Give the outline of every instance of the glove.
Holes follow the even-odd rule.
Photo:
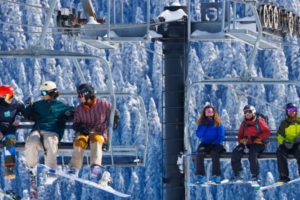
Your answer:
[[[16,145],[16,138],[14,137],[10,137],[8,138],[4,137],[4,141],[3,142],[5,147],[10,148]]]
[[[248,139],[246,138],[244,138],[240,140],[240,144],[243,144],[244,146],[248,143]]]
[[[270,138],[264,138],[266,139],[262,139],[263,144],[268,144],[270,140],[268,139]]]
[[[85,124],[81,123],[74,123],[73,126],[73,128],[75,131],[87,136],[88,135],[90,134],[90,130],[89,129]]]
[[[283,143],[286,148],[290,150],[291,149],[293,148],[293,144],[290,142],[286,141]]]
[[[295,145],[296,144],[299,144],[300,142],[300,136],[297,136],[294,140]]]
[[[255,140],[259,137],[254,136],[250,136],[249,138],[253,143],[254,141]]]
[[[234,149],[239,152],[244,151],[244,150],[246,146],[245,144],[241,143]]]
[[[33,103],[32,99],[33,98],[29,97],[24,101],[25,106],[28,107],[26,106],[31,106]]]
[[[74,111],[66,111],[64,114],[64,116],[68,119],[72,119],[74,115]]]

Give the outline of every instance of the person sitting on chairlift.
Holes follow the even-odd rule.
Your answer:
[[[5,175],[5,179],[14,179],[15,177],[14,168],[16,164],[15,159],[16,138],[16,134],[17,128],[21,121],[17,118],[23,114],[25,107],[23,103],[19,101],[14,98],[14,90],[12,86],[8,85],[1,85],[0,88],[0,139],[3,145],[4,149],[4,157]]]
[[[300,118],[297,114],[297,107],[292,103],[287,103],[285,111],[286,115],[285,119],[281,121],[279,128],[277,132],[277,140],[279,144],[279,146],[276,153],[277,153],[277,161],[278,165],[279,175],[280,176],[278,182],[284,183],[290,181],[289,174],[288,164],[287,160],[288,154],[293,154],[297,161],[298,165],[298,172],[300,176]]]
[[[265,150],[265,146],[270,136],[270,130],[267,124],[263,118],[256,115],[256,110],[254,106],[250,105],[246,105],[243,109],[244,115],[244,119],[240,126],[238,134],[238,146],[233,150],[231,159],[231,163],[234,174],[233,180],[238,182],[243,180],[241,176],[242,170],[242,165],[241,160],[244,154],[249,154],[248,158],[250,165],[250,171],[252,176],[251,181],[259,184],[259,167],[258,156]]]
[[[80,85],[77,89],[78,97],[82,103],[76,108],[74,115],[74,119],[73,128],[76,132],[76,136],[74,140],[72,158],[69,165],[70,168],[69,173],[77,176],[79,171],[82,166],[83,159],[85,150],[88,144],[90,145],[90,153],[91,173],[91,177],[97,179],[102,175],[101,182],[104,176],[106,179],[106,184],[111,181],[110,178],[109,172],[105,171],[102,173],[102,147],[107,139],[107,132],[112,106],[112,104],[104,99],[96,98],[94,88],[89,84],[84,84]],[[117,128],[119,121],[119,113],[116,109],[115,114],[113,129]]]
[[[66,120],[73,118],[74,108],[65,104],[56,98],[60,95],[55,83],[51,81],[45,81],[40,87],[41,95],[44,99],[32,103],[30,99],[28,100],[26,108],[24,112],[24,116],[30,120],[34,121],[34,124],[30,134],[27,138],[25,144],[25,149],[24,153],[27,164],[30,168],[30,173],[36,173],[35,167],[39,161],[39,151],[44,150],[45,156],[45,165],[53,169],[57,168],[57,160],[58,144],[64,133],[65,125]]]
[[[197,152],[198,152],[197,159],[196,175],[198,175],[198,180],[196,181],[200,184],[204,184],[206,182],[206,178],[204,164],[204,159],[206,154],[210,154],[212,158],[212,181],[216,183],[221,183],[220,157],[220,153],[225,150],[222,144],[224,141],[224,127],[221,123],[221,120],[216,110],[213,106],[209,104],[204,107],[198,120],[198,127],[196,133],[197,137],[201,140],[201,143],[199,144]]]

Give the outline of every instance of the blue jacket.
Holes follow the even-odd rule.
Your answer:
[[[196,133],[197,137],[199,137],[201,141],[201,142],[209,144],[222,144],[224,140],[224,127],[221,123],[221,125],[217,127],[214,125],[214,121],[212,118],[207,125],[205,124],[200,124],[197,129]]]

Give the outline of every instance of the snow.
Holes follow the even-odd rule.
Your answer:
[[[178,9],[175,11],[171,11],[167,9],[168,10],[164,10],[158,17],[159,18],[161,18],[165,19],[165,22],[180,20],[184,19],[183,18],[183,17],[187,16],[187,15],[183,9]]]
[[[113,184],[120,191],[130,194],[133,199],[159,200],[163,198],[162,161],[162,113],[163,101],[162,97],[163,83],[162,77],[163,69],[163,47],[161,42],[143,44],[123,43],[113,50],[96,50],[85,45],[75,42],[74,51],[96,55],[106,59],[111,67],[115,90],[136,93],[142,96],[145,103],[150,132],[149,136],[148,155],[145,167],[132,167],[128,168],[114,167],[106,167],[113,177]],[[188,129],[191,136],[192,150],[196,149],[199,142],[194,133],[196,128],[196,121],[205,103],[209,102],[215,105],[227,130],[237,130],[242,119],[242,109],[244,105],[249,103],[254,104],[256,108],[269,116],[270,126],[275,130],[285,115],[284,110],[285,104],[290,101],[296,103],[299,107],[299,88],[295,86],[286,86],[278,84],[273,86],[259,85],[253,86],[249,85],[223,86],[218,85],[208,86],[198,86],[192,91],[189,106],[188,120],[190,125]],[[56,82],[60,90],[75,91],[76,86],[80,81],[72,60],[64,59],[0,59],[0,84],[12,84],[16,91],[16,98],[24,101],[30,96],[39,97],[38,87],[45,80],[51,80]],[[187,83],[191,83],[209,78],[238,77],[246,68],[252,48],[237,41],[207,42],[196,42],[189,43],[189,65]],[[282,79],[299,80],[300,74],[299,61],[299,48],[297,38],[286,37],[285,41],[290,45],[278,50],[259,51],[255,61],[255,67],[251,69],[251,73],[259,77]],[[286,199],[298,199],[300,193],[296,184],[258,194],[246,187],[231,187],[227,186],[211,189],[195,188],[191,190],[191,199]],[[137,100],[133,98],[117,99],[117,106],[121,113],[121,125],[114,135],[114,142],[121,144],[134,144],[143,140],[143,122],[139,113]],[[60,179],[52,186],[41,188],[43,199],[78,199],[82,200],[95,199],[116,199],[102,192],[66,180]],[[12,33],[6,32],[0,33],[0,50],[25,49],[35,44],[38,39],[39,35],[40,27],[30,27],[2,24],[0,29],[24,31],[30,31],[30,33]],[[36,9],[2,2],[0,8],[1,20],[23,24],[41,26],[45,17],[46,11],[41,12]],[[108,86],[106,73],[102,61],[78,60],[87,81],[100,90],[107,90]],[[168,10],[161,12],[164,5],[171,5],[172,0],[152,0],[151,5],[151,16],[163,16],[167,21],[180,20],[186,15],[182,9],[172,12]],[[143,21],[146,11],[142,1],[126,1],[124,3],[125,22],[133,23]],[[21,154],[18,159],[17,174],[17,179],[13,181],[14,191],[26,199],[26,189],[28,193],[28,176],[25,162]],[[53,34],[49,33],[44,44],[46,48],[65,51],[71,50],[71,38],[54,30]],[[262,182],[266,184],[278,179],[278,173],[276,160],[261,160],[260,165]],[[99,0],[94,3],[97,16],[105,16],[106,12],[105,7],[107,1]],[[277,4],[284,6],[290,9],[296,9],[300,4],[299,0],[284,1],[276,0]],[[232,172],[230,162],[225,160],[222,164],[222,175],[227,178],[231,178]],[[65,0],[58,3],[58,7],[73,7],[83,9],[78,1]],[[297,164],[295,160],[289,161],[291,178],[298,177]],[[51,0],[37,0],[25,2],[46,7]],[[191,8],[196,8],[191,13],[197,15],[199,11],[199,0],[193,0]],[[249,178],[249,165],[247,161],[243,161],[244,177]],[[214,37],[222,35],[218,33],[214,34],[196,31],[191,36],[209,35]],[[67,131],[64,137],[64,141],[72,141],[74,131]],[[65,98],[68,103],[75,105],[79,103],[77,97]],[[88,178],[89,166],[84,166],[81,174],[83,178]],[[28,131],[20,129],[19,140],[24,141]],[[227,142],[225,146],[229,152],[234,148],[236,142]],[[237,28],[254,28],[247,24],[237,23]],[[267,150],[275,151],[277,147],[275,143],[270,143]],[[190,174],[191,179],[195,181],[194,167],[192,163]],[[211,161],[206,161],[207,174],[210,175]],[[175,6],[184,5],[186,1],[175,1]],[[0,178],[0,187],[4,188],[4,179]],[[149,32],[151,37],[161,37],[153,32]],[[55,17],[51,21],[51,26],[55,28]],[[254,18],[247,17],[239,20],[248,21]],[[119,37],[112,33],[110,37]],[[145,49],[149,49],[155,53],[151,53]],[[244,14],[241,8],[240,15]],[[4,173],[2,168],[0,174]]]

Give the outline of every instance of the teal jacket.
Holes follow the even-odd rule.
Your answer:
[[[49,131],[54,132],[58,134],[60,139],[62,138],[64,133],[65,125],[66,120],[67,120],[73,116],[74,111],[74,107],[69,106],[55,99],[51,100],[41,100],[34,103],[26,107],[24,112],[24,116],[29,119],[35,122],[32,131],[40,130],[45,131]]]

